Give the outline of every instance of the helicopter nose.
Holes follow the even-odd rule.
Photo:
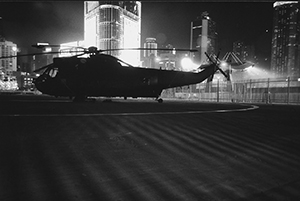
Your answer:
[[[42,76],[42,75],[38,77],[33,81],[36,87],[39,91],[44,92],[45,90],[45,82],[47,81],[47,77],[46,76]]]
[[[33,83],[38,85],[46,81],[46,80],[44,76],[40,76],[36,78],[33,80]]]

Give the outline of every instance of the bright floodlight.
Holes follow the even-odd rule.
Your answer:
[[[228,63],[224,61],[221,61],[220,66],[223,68],[228,67]]]
[[[187,57],[186,57],[182,59],[181,62],[182,69],[186,71],[190,71],[196,68],[197,66],[197,65],[193,63],[191,59]]]
[[[13,51],[17,51],[17,47],[13,46],[12,49]]]

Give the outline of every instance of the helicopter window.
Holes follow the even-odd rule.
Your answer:
[[[58,73],[58,69],[57,68],[54,68],[50,69],[49,73],[48,73],[50,77],[54,78],[57,74]]]

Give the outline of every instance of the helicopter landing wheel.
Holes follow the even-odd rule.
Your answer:
[[[73,102],[84,102],[86,98],[85,96],[75,96],[73,100]]]
[[[163,99],[162,98],[158,98],[157,101],[159,103],[163,103]]]

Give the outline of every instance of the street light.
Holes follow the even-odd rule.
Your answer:
[[[12,51],[17,52],[17,50],[18,50],[16,46],[13,46],[12,49]]]

